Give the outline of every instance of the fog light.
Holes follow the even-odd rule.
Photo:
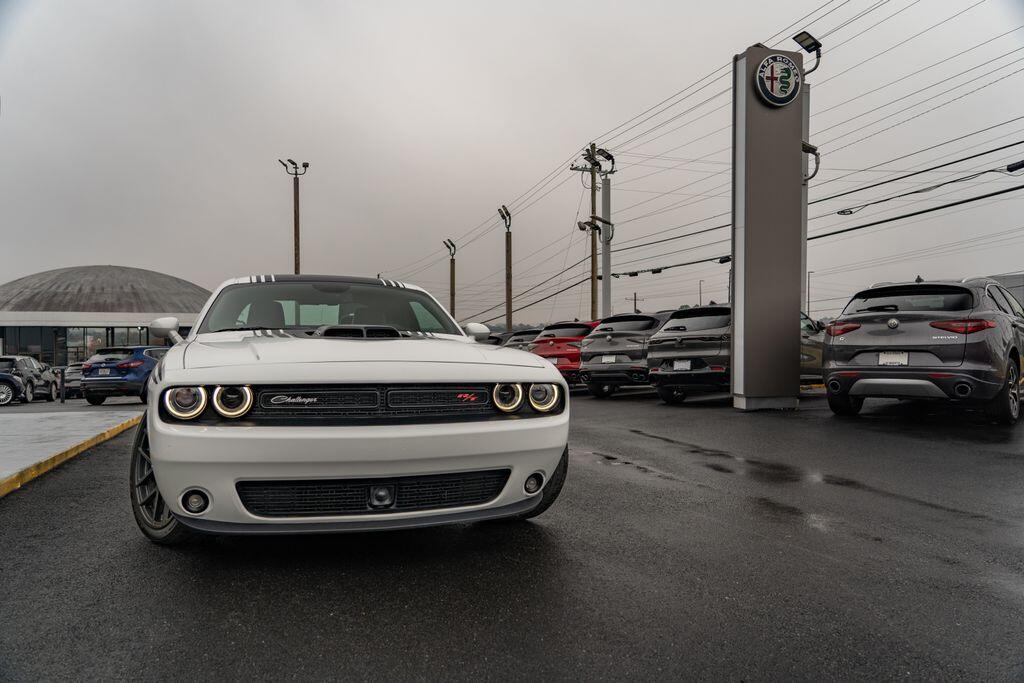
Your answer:
[[[196,490],[186,491],[183,497],[183,506],[188,513],[195,514],[199,514],[206,510],[209,504],[208,497],[202,491]]]
[[[391,507],[394,503],[394,486],[380,485],[382,486],[372,486],[370,493],[370,505],[374,508],[384,508]]]
[[[537,493],[542,487],[544,480],[543,474],[535,473],[527,477],[524,486],[524,490],[529,494]]]

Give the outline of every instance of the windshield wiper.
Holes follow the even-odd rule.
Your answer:
[[[229,331],[256,331],[267,330],[272,329],[264,326],[263,326],[240,326],[238,327],[224,328],[212,330],[210,331],[214,333]]]
[[[899,310],[898,306],[894,304],[890,304],[886,305],[882,305],[872,306],[865,308],[861,309],[857,309],[856,312],[872,312],[895,311]]]

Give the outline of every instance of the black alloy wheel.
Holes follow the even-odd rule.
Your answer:
[[[144,414],[136,432],[132,447],[129,478],[132,511],[139,528],[148,539],[159,544],[173,544],[184,540],[189,534],[189,530],[174,517],[158,489],[151,458],[146,414]]]

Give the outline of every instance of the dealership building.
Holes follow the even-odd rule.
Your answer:
[[[183,279],[144,269],[106,265],[65,268],[34,274],[0,285],[0,350],[7,355],[27,355],[49,364],[60,366],[85,360],[99,348],[126,345],[162,344],[164,340],[150,339],[148,324],[157,317],[173,316],[179,319],[183,328],[190,327],[210,295],[209,291]]]

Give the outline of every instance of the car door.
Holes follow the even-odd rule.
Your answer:
[[[25,380],[26,386],[31,383],[33,387],[33,393],[38,393],[40,390],[41,379],[33,363],[30,359],[23,358],[18,360],[18,365],[22,378]]]
[[[800,319],[801,343],[800,341],[801,378],[820,378],[822,374],[822,361],[824,346],[824,334],[821,328],[805,314],[801,312]]]
[[[1014,340],[1019,350],[1024,350],[1024,306],[1014,297],[1012,293],[1002,287],[995,287],[996,291],[1001,294],[1006,304],[1010,309],[1009,316],[1014,327],[1015,333]]]

